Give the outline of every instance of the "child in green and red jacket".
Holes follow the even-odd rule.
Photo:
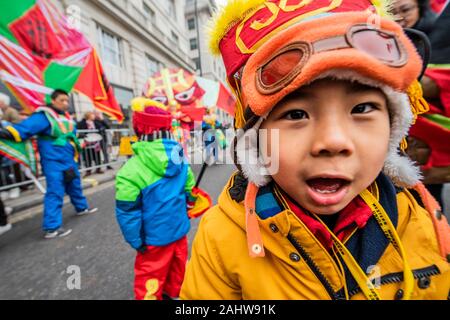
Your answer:
[[[126,240],[134,249],[138,251],[135,264],[135,282],[134,289],[136,299],[162,299],[163,293],[172,298],[178,297],[185,271],[188,248],[186,235],[191,227],[187,212],[189,203],[195,199],[191,192],[195,182],[193,173],[184,156],[182,147],[172,139],[171,130],[171,117],[169,113],[155,107],[151,107],[142,112],[134,112],[133,119],[133,126],[140,140],[132,146],[135,155],[123,167],[118,173],[116,180],[116,214],[119,225]]]

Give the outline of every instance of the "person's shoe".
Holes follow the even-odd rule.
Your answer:
[[[5,191],[4,191],[0,193],[0,197],[2,201],[4,201],[8,200],[9,196],[9,192]]]
[[[45,239],[52,239],[58,237],[62,238],[68,235],[73,231],[70,229],[59,228],[59,229],[51,231],[47,231],[45,234]]]
[[[11,207],[7,207],[7,205],[4,209],[6,215],[10,215],[13,211],[14,209]]]
[[[106,168],[108,170],[114,170],[114,168],[113,167],[108,165]]]
[[[99,168],[97,169],[96,170],[96,174],[102,174],[105,172]]]
[[[11,224],[7,224],[3,226],[0,226],[0,236],[9,231],[12,229],[12,225]]]
[[[84,175],[84,177],[87,177],[91,175],[91,170],[87,170]]]
[[[85,215],[94,213],[98,211],[98,208],[94,207],[96,208],[89,208],[84,210],[80,212],[78,212],[77,211],[76,216],[83,216]]]
[[[19,198],[20,194],[20,188],[14,188],[9,191],[9,198],[11,199],[15,199]]]

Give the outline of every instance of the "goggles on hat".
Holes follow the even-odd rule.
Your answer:
[[[408,55],[405,49],[395,33],[377,29],[370,25],[364,24],[358,24],[349,28],[345,35],[338,36],[322,39],[311,43],[302,41],[291,43],[278,51],[263,63],[257,70],[257,89],[263,94],[272,94],[279,91],[287,85],[301,73],[302,69],[313,54],[328,51],[340,49],[353,48],[365,53],[391,67],[402,67],[408,62]]]

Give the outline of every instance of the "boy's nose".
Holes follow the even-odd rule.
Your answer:
[[[311,152],[313,156],[330,156],[341,155],[348,156],[352,154],[354,150],[354,146],[349,132],[349,128],[342,124],[337,124],[335,123],[331,125],[329,124],[321,126],[316,130],[315,136],[313,139],[313,143]]]

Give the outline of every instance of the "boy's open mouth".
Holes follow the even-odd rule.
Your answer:
[[[308,179],[306,182],[309,187],[308,192],[311,198],[316,204],[321,205],[333,205],[338,203],[342,201],[346,194],[349,186],[351,182],[349,180],[342,178],[327,178],[319,177],[317,178]]]
[[[349,184],[350,182],[347,180],[342,179],[338,178],[315,178],[313,179],[307,180],[307,184],[313,189],[318,192],[322,194],[329,194],[337,192],[338,190],[344,186]]]

